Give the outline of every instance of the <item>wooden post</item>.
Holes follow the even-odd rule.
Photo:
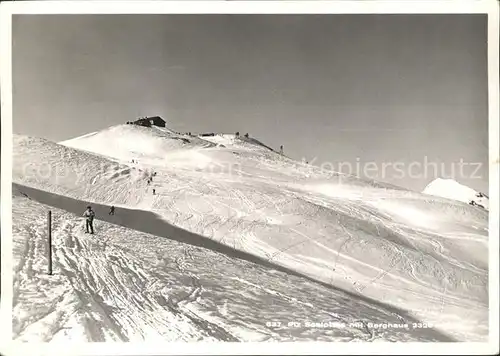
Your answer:
[[[51,212],[49,209],[47,219],[48,239],[48,274],[52,276],[52,238],[51,219]]]

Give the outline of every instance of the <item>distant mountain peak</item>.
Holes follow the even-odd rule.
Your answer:
[[[453,179],[437,178],[427,185],[423,191],[424,194],[432,195],[463,202],[489,210],[489,197],[485,194],[460,183]]]

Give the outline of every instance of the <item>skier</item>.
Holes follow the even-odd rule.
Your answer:
[[[87,206],[87,210],[85,211],[83,215],[86,219],[86,233],[89,233],[89,227],[90,229],[90,234],[94,234],[93,223],[93,219],[94,221],[95,214],[91,207],[92,206]]]
[[[283,145],[281,145],[280,148],[280,154],[283,155]]]
[[[111,206],[109,213],[109,215],[115,215],[115,207],[113,206]]]
[[[154,187],[152,191],[153,195],[155,195],[155,191]]]

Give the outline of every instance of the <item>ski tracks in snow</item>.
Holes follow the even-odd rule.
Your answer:
[[[49,341],[53,335],[58,333],[64,329],[64,325],[73,317],[78,307],[79,303],[72,293],[70,283],[64,278],[56,274],[51,276],[47,276],[47,244],[45,236],[46,221],[42,218],[34,221],[21,232],[14,231],[14,240],[20,236],[24,236],[23,250],[20,254],[20,260],[14,270],[13,303],[13,337],[21,341],[35,340],[43,342]]]
[[[221,327],[204,320],[186,306],[191,303],[196,303],[203,290],[198,278],[185,269],[185,260],[192,258],[187,249],[182,261],[177,261],[177,267],[191,277],[191,289],[186,296],[174,301],[168,288],[168,281],[145,269],[144,263],[125,250],[104,241],[101,230],[98,235],[86,235],[80,222],[65,215],[53,220],[53,276],[45,275],[46,255],[44,218],[32,225],[29,237],[25,243],[25,253],[17,268],[14,304],[14,337],[32,340],[35,333],[41,341],[50,341],[60,331],[64,332],[67,323],[82,325],[83,329],[78,336],[85,341],[140,341],[146,340],[176,341],[215,340],[238,341]],[[46,290],[44,298],[33,296],[32,290]],[[50,284],[50,288],[37,288],[25,284]],[[35,304],[31,311],[26,309],[39,299],[43,305]]]
[[[218,324],[210,321],[202,317],[195,312],[196,308],[191,308],[191,304],[195,304],[201,300],[203,291],[203,287],[198,276],[197,276],[188,270],[190,261],[194,259],[191,253],[192,248],[188,246],[183,248],[183,254],[175,259],[175,263],[178,270],[189,277],[191,281],[190,289],[187,294],[174,302],[174,305],[187,317],[196,325],[212,334],[217,339],[223,341],[230,341],[234,342],[240,340]]]

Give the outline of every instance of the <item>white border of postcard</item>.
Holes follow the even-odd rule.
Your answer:
[[[78,354],[117,355],[206,354],[404,354],[412,355],[429,354],[496,354],[499,350],[499,147],[499,3],[495,0],[449,1],[311,1],[30,1],[2,2],[0,6],[1,66],[1,185],[1,249],[2,293],[0,315],[1,352],[5,355],[73,355]],[[488,343],[403,343],[330,343],[326,342],[250,343],[133,343],[77,343],[69,341],[64,343],[16,343],[7,335],[12,335],[12,242],[10,237],[12,229],[11,213],[12,201],[12,123],[11,18],[13,14],[78,14],[82,13],[99,14],[175,13],[179,14],[230,13],[250,14],[265,13],[281,14],[312,13],[322,14],[333,13],[355,14],[384,13],[390,14],[475,13],[488,15],[489,160],[489,188],[490,198],[489,293],[490,311]]]

